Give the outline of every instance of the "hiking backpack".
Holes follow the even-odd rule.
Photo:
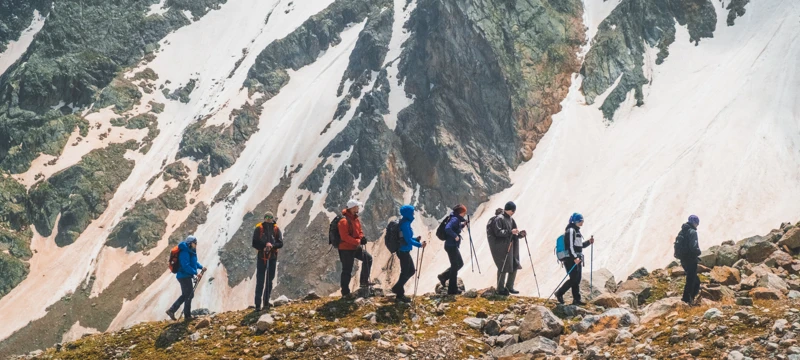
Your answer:
[[[437,228],[436,233],[436,237],[441,240],[443,241],[447,240],[447,236],[445,228],[452,217],[452,215],[449,215],[445,217]]]
[[[338,223],[344,218],[343,215],[337,215],[330,224],[329,229],[329,245],[338,249],[339,245],[341,241],[341,236],[338,229]]]
[[[171,249],[169,257],[168,266],[172,273],[176,273],[178,272],[180,267],[179,256],[180,250],[178,244]]]
[[[684,235],[684,231],[682,228],[675,240],[674,245],[674,257],[678,259],[682,259],[686,257],[688,251],[687,250],[686,238]]]
[[[569,256],[569,252],[566,248],[564,238],[565,240],[565,238],[564,234],[561,234],[557,239],[555,250],[554,250],[558,260],[562,261],[567,257]]]
[[[500,215],[496,215],[496,216],[491,217],[487,223],[486,227],[487,237],[496,237],[494,229],[495,225],[494,226],[495,222]]]
[[[399,222],[396,220],[392,220],[387,224],[386,229],[385,237],[384,238],[387,249],[393,254],[397,252],[401,246],[402,238],[401,232],[399,226]]]

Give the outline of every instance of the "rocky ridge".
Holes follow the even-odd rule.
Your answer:
[[[256,313],[251,310],[209,315],[207,310],[196,310],[199,318],[189,323],[160,322],[141,324],[116,333],[88,335],[77,341],[34,352],[23,357],[47,359],[141,358],[156,359],[177,357],[263,359],[347,358],[352,359],[471,359],[594,359],[721,358],[734,360],[760,358],[799,359],[800,351],[796,337],[800,331],[800,310],[796,308],[800,287],[798,251],[800,247],[800,225],[783,224],[767,236],[750,238],[705,250],[701,270],[702,291],[697,306],[689,307],[677,297],[683,283],[681,268],[673,263],[666,269],[640,269],[619,283],[604,270],[597,270],[598,288],[593,288],[590,305],[583,307],[557,305],[537,298],[497,296],[492,288],[466,291],[463,296],[451,297],[433,292],[418,296],[412,305],[398,304],[380,291],[371,298],[320,298],[314,292],[293,301],[280,295],[269,313]],[[734,267],[717,264],[727,262],[729,257],[736,258]],[[762,259],[753,264],[748,259]]]

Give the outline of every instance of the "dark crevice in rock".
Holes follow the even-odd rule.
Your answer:
[[[746,12],[745,6],[749,3],[750,0],[731,0],[731,1],[726,8],[729,12],[727,18],[727,25],[732,27],[735,23],[735,18],[743,16]]]

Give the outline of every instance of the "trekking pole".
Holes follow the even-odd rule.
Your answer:
[[[527,233],[524,237],[525,239],[526,247],[528,252],[529,258],[533,272],[536,284],[537,290],[537,294],[539,298],[541,297],[539,288],[538,284],[538,280],[536,275],[534,266],[532,261],[532,257],[530,251],[528,242],[527,237]]]
[[[593,243],[591,244],[590,257],[590,292],[589,294],[590,298],[593,298],[593,248],[594,250]],[[592,235],[590,239],[593,239],[593,235]]]
[[[417,292],[419,278],[421,273],[422,265],[422,260],[424,260],[424,253],[425,249],[423,246],[422,251],[422,257],[418,259],[416,275],[414,292],[412,302],[415,300]],[[419,256],[419,252],[418,250],[418,254]]]
[[[479,274],[481,274],[481,271],[476,251],[474,247],[473,240],[471,235],[470,218],[468,214],[467,225],[467,227],[470,241],[471,257],[471,261],[472,263],[473,254],[475,259],[475,264],[476,264],[478,268]],[[474,267],[472,271],[474,272]]]
[[[546,300],[545,303],[549,302],[550,297],[551,298],[561,285],[571,273],[575,268],[577,265],[578,264],[574,264],[572,268],[568,271],[567,275],[560,281],[556,288]]]
[[[509,242],[507,253],[505,256],[503,264],[498,270],[498,275],[497,280],[498,284],[503,273],[503,271],[502,271],[505,267],[505,265],[511,252],[511,249],[513,244],[513,240],[512,238]],[[498,292],[501,289],[497,289]],[[513,263],[512,266],[513,268]]]

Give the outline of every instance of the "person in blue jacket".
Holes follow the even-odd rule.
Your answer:
[[[192,280],[196,274],[198,283],[207,269],[198,263],[196,250],[197,246],[197,238],[191,235],[178,245],[180,251],[178,257],[180,266],[177,272],[176,277],[181,287],[181,295],[167,311],[167,315],[173,320],[176,320],[175,313],[183,303],[184,321],[192,321],[191,310],[191,304],[194,289]]]
[[[445,228],[446,237],[444,246],[450,262],[450,267],[444,272],[437,276],[442,286],[448,286],[448,295],[458,295],[462,292],[458,289],[457,278],[458,271],[462,268],[464,264],[459,248],[462,240],[461,232],[468,222],[464,217],[467,213],[466,206],[460,204],[455,207]]]
[[[424,241],[420,242],[421,236],[415,238],[410,224],[414,221],[414,216],[415,208],[411,205],[403,205],[400,209],[400,213],[402,217],[399,222],[399,226],[403,240],[402,244],[396,253],[400,263],[401,270],[398,281],[392,288],[392,292],[396,294],[396,300],[401,302],[410,303],[411,299],[405,296],[404,286],[410,278],[414,275],[416,271],[414,262],[410,253],[413,247],[424,248],[428,243]]]

